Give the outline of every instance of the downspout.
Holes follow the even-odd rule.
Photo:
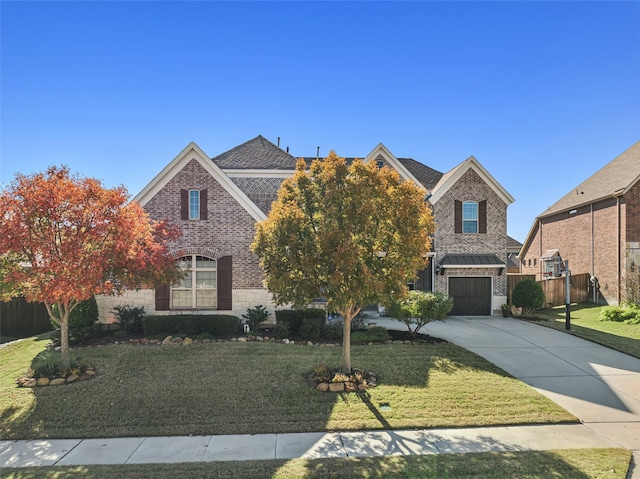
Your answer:
[[[621,281],[622,281],[621,268],[621,228],[621,212],[620,195],[616,195],[617,205],[617,244],[616,248],[617,252],[617,302],[619,306],[621,303],[621,290],[622,286]]]
[[[591,276],[595,276],[595,229],[594,220],[593,203],[590,204],[591,227]]]

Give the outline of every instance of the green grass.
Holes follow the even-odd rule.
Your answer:
[[[571,329],[568,333],[594,342],[636,357],[640,359],[640,324],[628,324],[620,322],[604,321],[598,321],[600,311],[605,307],[587,303],[571,304],[570,323]],[[565,331],[565,306],[561,306],[537,311],[534,316],[545,321],[538,323],[552,328]]]
[[[474,478],[492,478],[545,479],[554,477],[566,479],[625,479],[630,462],[632,452],[621,449],[580,449],[570,450],[433,455],[311,460],[286,460],[198,463],[160,465],[156,464],[113,466],[88,466],[5,469],[2,476],[7,479],[24,479],[36,477],[52,479],[75,478],[96,478],[105,479],[138,478],[171,479],[178,477],[188,477],[230,479],[240,478],[251,479],[335,479],[343,478],[368,479],[446,478],[451,479]]]
[[[379,386],[365,395],[321,393],[309,386],[305,378],[317,364],[324,363],[332,367],[340,365],[341,348],[263,343],[216,343],[155,347],[115,345],[78,350],[80,356],[95,365],[98,374],[94,379],[69,385],[29,389],[16,387],[15,379],[28,369],[32,358],[45,347],[45,341],[30,339],[0,348],[0,435],[3,439],[60,438],[273,433],[343,430],[409,428],[460,427],[492,425],[576,422],[576,418],[542,395],[477,355],[452,344],[352,346],[353,367],[365,367],[378,373]],[[391,411],[380,411],[380,403],[389,403]]]

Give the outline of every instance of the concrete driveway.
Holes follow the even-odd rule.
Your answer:
[[[492,317],[452,317],[443,322],[434,322],[425,326],[420,332],[441,338],[468,349],[485,358],[534,388],[576,416],[589,428],[625,448],[636,451],[636,459],[640,450],[640,359],[635,358],[563,332],[512,318]],[[375,323],[386,328],[404,330],[407,326],[392,319],[376,318]]]

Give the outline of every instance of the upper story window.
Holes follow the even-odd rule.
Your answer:
[[[385,164],[384,160],[377,160],[376,164],[379,169],[382,169],[385,165]]]
[[[194,220],[200,219],[200,192],[197,190],[189,190],[189,219]]]
[[[462,206],[462,219],[463,233],[478,233],[478,221],[479,217],[478,210],[478,203],[471,201],[465,201]]]
[[[478,201],[466,201],[454,200],[454,232],[458,234],[462,233],[467,234],[487,234],[487,200]]]
[[[183,189],[181,192],[181,207],[180,214],[182,220],[208,220],[208,197],[206,189],[200,190],[193,189],[189,190]]]

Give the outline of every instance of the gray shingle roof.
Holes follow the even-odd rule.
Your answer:
[[[397,158],[408,171],[427,189],[432,190],[443,176],[443,173],[433,169],[411,158]]]
[[[546,210],[538,217],[544,217],[603,199],[623,192],[640,180],[640,141],[639,141],[568,193]]]
[[[255,138],[231,149],[211,159],[216,165],[222,169],[262,169],[285,170],[294,170],[297,159],[260,135]]]

